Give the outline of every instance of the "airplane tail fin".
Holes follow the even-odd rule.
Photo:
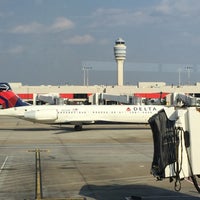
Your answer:
[[[16,95],[12,90],[9,84],[7,83],[2,83],[1,81],[0,86],[0,109],[4,109],[13,107],[26,106],[31,105],[25,102]]]

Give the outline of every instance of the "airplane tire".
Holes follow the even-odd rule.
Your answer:
[[[82,125],[75,125],[74,128],[75,131],[81,131],[82,129]]]

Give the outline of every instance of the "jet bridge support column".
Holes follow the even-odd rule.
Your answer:
[[[154,154],[151,171],[154,176],[159,180],[166,178],[170,178],[171,182],[175,178],[175,190],[181,190],[181,181],[185,178],[192,178],[194,185],[199,193],[200,189],[197,182],[197,176],[199,179],[200,171],[200,158],[199,154],[200,144],[200,110],[194,107],[188,107],[175,110],[171,109],[165,109],[159,112],[153,116],[149,119],[149,123],[151,127],[153,135],[154,143]]]
[[[194,174],[200,174],[200,157],[199,153],[200,147],[200,110],[199,110],[195,108],[190,108],[189,110],[188,108],[188,113],[189,131],[188,129],[190,136],[190,156],[192,168]]]

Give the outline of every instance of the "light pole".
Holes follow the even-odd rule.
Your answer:
[[[83,66],[85,67],[83,67],[83,71],[84,75],[83,73],[84,77],[84,86],[87,85],[88,87],[89,83],[89,70],[92,70],[92,67]]]
[[[192,67],[191,66],[187,66],[186,68],[188,79],[188,85],[190,85],[190,73],[192,69]]]
[[[179,74],[178,79],[178,85],[180,88],[181,82],[181,68],[179,68],[178,71],[178,76]]]

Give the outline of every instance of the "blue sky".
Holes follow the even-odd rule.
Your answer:
[[[0,76],[1,81],[16,82],[20,82],[31,85],[48,84],[83,84],[83,73],[82,68],[85,63],[97,63],[98,66],[105,62],[114,62],[113,49],[114,43],[117,38],[121,37],[126,41],[127,47],[127,63],[143,63],[176,64],[172,66],[182,66],[182,77],[186,76],[184,69],[188,64],[195,68],[191,74],[195,82],[199,81],[194,72],[198,72],[200,61],[200,1],[198,0],[0,0],[0,67],[1,71]],[[99,71],[95,70],[95,66],[90,66],[94,68],[90,73],[90,84],[115,84],[116,80],[116,76],[115,72],[108,72],[113,67],[109,65],[107,71]],[[159,73],[145,74],[145,73],[140,76],[133,76],[137,73],[132,71],[133,75],[125,75],[125,82],[132,84],[139,81],[161,81],[169,75],[170,82],[174,81],[178,75],[171,76],[169,73],[159,77]],[[173,71],[177,73],[178,67]]]

